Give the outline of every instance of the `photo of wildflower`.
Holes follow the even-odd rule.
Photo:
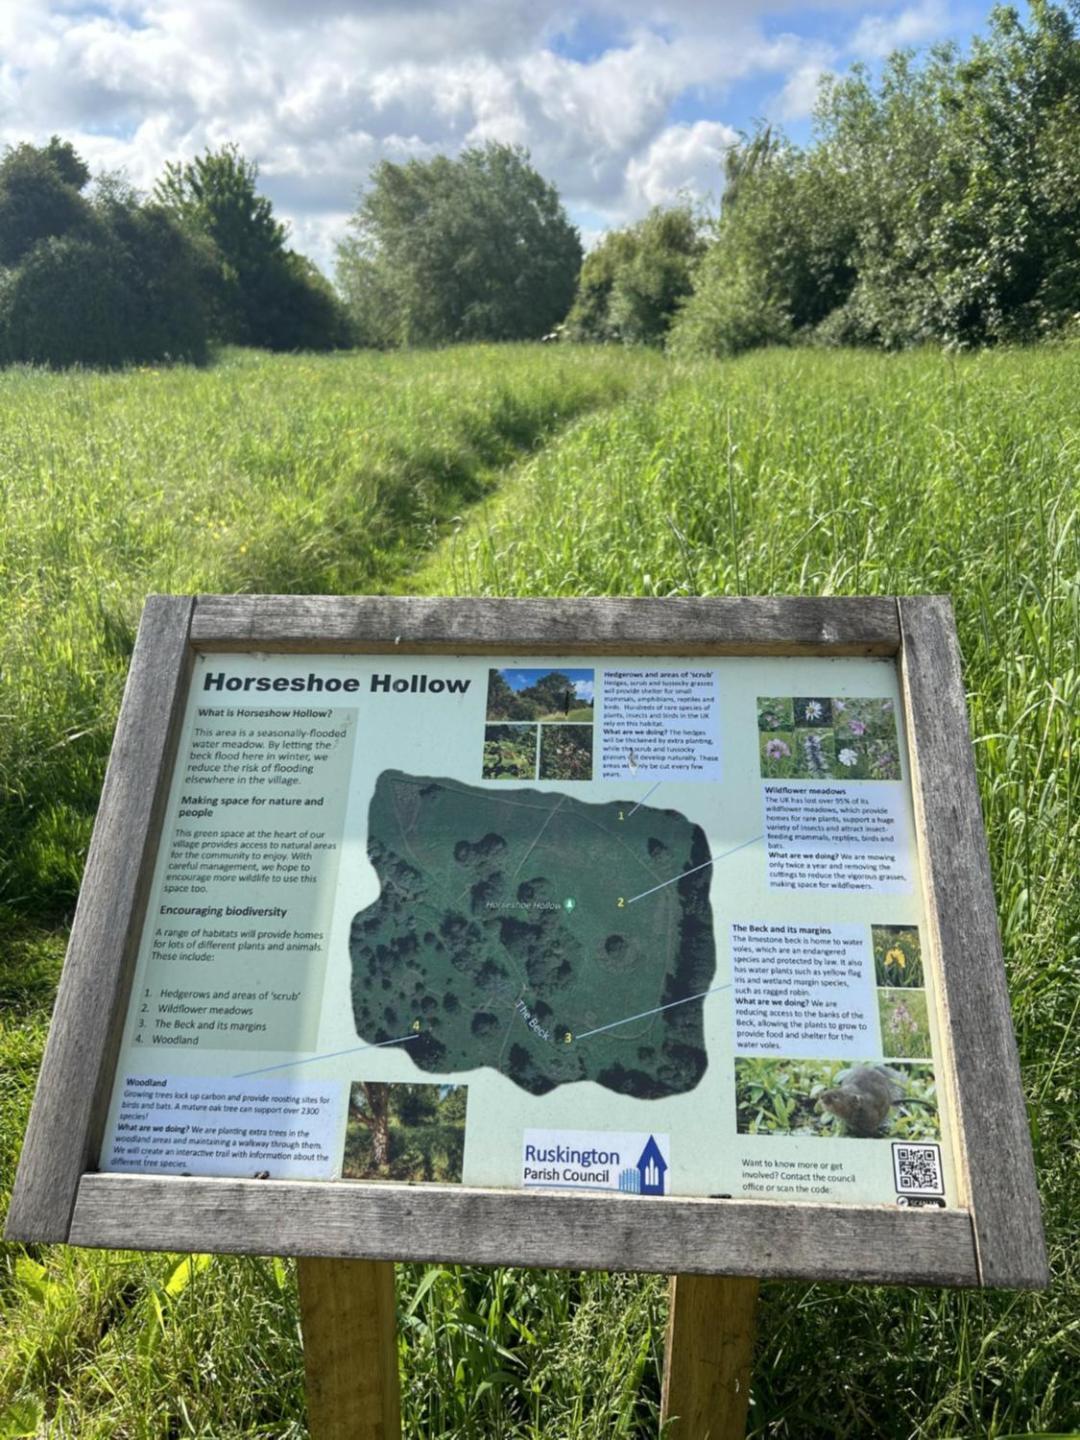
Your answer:
[[[924,984],[919,931],[916,926],[886,925],[873,925],[871,929],[876,981],[877,986],[919,988]]]
[[[792,699],[779,697],[758,697],[758,727],[760,731],[792,730],[794,726],[794,712]]]
[[[898,737],[894,704],[890,699],[859,699],[833,700],[833,727],[838,763],[849,773],[847,778],[897,780],[901,778]]]
[[[549,780],[569,780],[586,781],[592,778],[593,733],[591,726],[569,725],[541,725],[541,737],[539,778]]]
[[[832,725],[832,701],[826,698],[796,698],[792,701],[795,727],[826,728]]]
[[[757,704],[761,776],[772,779],[847,780],[897,780],[901,778],[898,737],[893,702],[887,699],[848,699],[821,697],[759,697]]]
[[[898,990],[880,989],[878,993],[883,1052],[886,1059],[922,1059],[931,1057],[931,1046],[927,1000],[925,990]]]

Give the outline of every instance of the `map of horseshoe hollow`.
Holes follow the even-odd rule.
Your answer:
[[[420,1070],[443,1075],[490,1066],[535,1096],[576,1081],[592,1081],[620,1094],[651,1100],[693,1090],[706,1071],[702,995],[711,987],[716,968],[708,844],[702,829],[675,810],[624,801],[589,804],[564,793],[521,788],[498,792],[450,780],[387,770],[379,774],[368,814],[368,856],[380,880],[380,898],[354,916],[350,936],[352,1002],[357,1035],[369,1044],[402,1046]]]

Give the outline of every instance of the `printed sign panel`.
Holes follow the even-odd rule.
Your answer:
[[[197,654],[102,1151],[104,1171],[409,1182],[827,1202],[956,1205],[952,1126],[939,1089],[941,1051],[896,670],[892,659],[236,655]]]

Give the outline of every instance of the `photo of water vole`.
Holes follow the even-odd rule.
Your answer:
[[[735,1060],[737,1126],[739,1134],[819,1136],[835,1138],[930,1140],[940,1139],[937,1092],[933,1066],[925,1062],[836,1061],[740,1057]]]

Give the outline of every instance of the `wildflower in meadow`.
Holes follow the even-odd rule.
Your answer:
[[[811,720],[820,719],[822,715],[822,706],[817,700],[809,700],[805,706],[805,712],[806,718]]]
[[[777,739],[772,739],[767,742],[765,748],[766,757],[770,760],[778,760],[790,757],[791,752],[789,747],[783,740]]]
[[[879,749],[872,759],[871,773],[878,778],[890,779],[899,777],[897,762],[893,752],[887,749]]]
[[[854,718],[850,723],[850,729],[853,736],[861,736],[865,734],[866,730],[866,724],[862,721]]]
[[[910,1032],[917,1028],[917,1023],[907,1006],[901,1001],[895,1005],[892,1017],[892,1024],[895,1031],[901,1033],[905,1031]]]
[[[848,768],[854,766],[857,762],[858,757],[856,751],[848,747],[846,747],[839,752],[838,757],[839,763]]]
[[[821,740],[819,735],[811,734],[804,737],[803,744],[808,768],[812,774],[823,775],[827,773],[827,768]]]

